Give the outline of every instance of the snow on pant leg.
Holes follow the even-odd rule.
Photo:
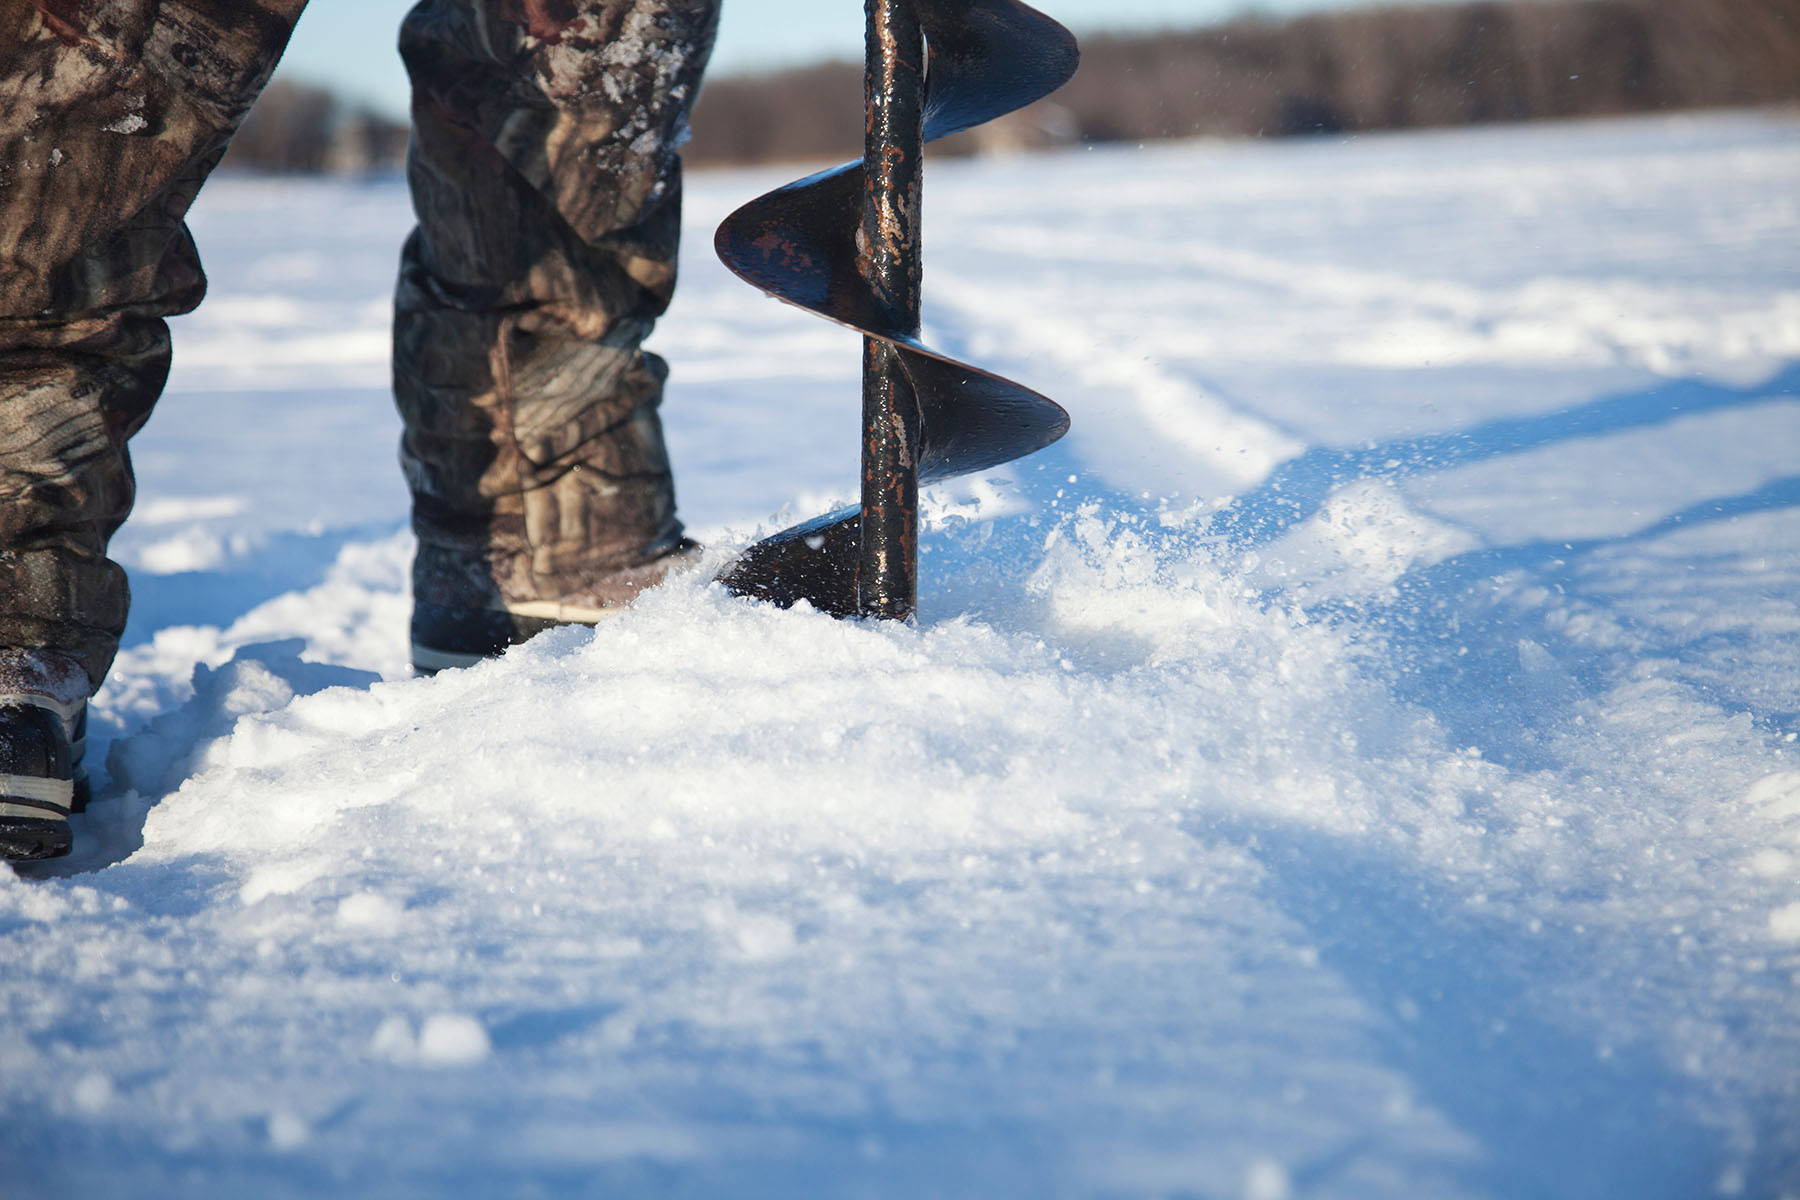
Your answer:
[[[182,217],[280,54],[304,0],[0,0],[0,646],[57,649],[80,660],[96,688],[113,658],[125,619],[128,595],[123,570],[106,557],[107,542],[130,508],[134,485],[125,443],[146,420],[167,376],[170,344],[164,317],[189,311],[200,301],[206,284]]]
[[[401,50],[412,80],[414,132],[408,170],[419,225],[404,249],[396,302],[394,361],[396,400],[405,424],[402,459],[414,500],[416,598],[454,609],[536,601],[606,605],[627,598],[644,577],[631,569],[663,557],[682,540],[658,412],[666,365],[639,348],[673,293],[680,217],[680,143],[714,37],[718,0],[423,0],[402,24]]]

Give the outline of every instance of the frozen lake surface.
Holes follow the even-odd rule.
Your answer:
[[[176,329],[176,375],[136,449],[141,506],[115,547],[134,573],[135,617],[95,719],[103,788],[68,861],[0,875],[0,1178],[7,1196],[737,1196],[1665,1198],[1800,1197],[1800,122],[1771,115],[1722,115],[1263,144],[1184,144],[933,165],[927,183],[927,339],[1048,393],[1073,411],[1074,432],[1050,451],[931,496],[917,627],[860,626],[733,601],[697,577],[673,582],[597,632],[565,630],[472,671],[408,679],[405,503],[387,387],[387,292],[410,212],[400,183],[218,178],[193,214],[213,295]],[[721,560],[757,532],[849,496],[856,475],[856,338],[741,286],[709,257],[711,226],[792,171],[694,176],[683,290],[652,343],[674,366],[666,413],[685,517]]]

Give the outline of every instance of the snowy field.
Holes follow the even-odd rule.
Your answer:
[[[194,216],[213,296],[178,328],[171,393],[136,446],[142,503],[116,550],[134,570],[135,618],[97,714],[103,789],[69,860],[0,877],[0,1192],[9,1197],[302,1196],[1670,1198],[1800,1197],[1800,120],[1733,115],[1284,143],[1170,145],[939,165],[927,179],[927,335],[1063,401],[1075,432],[1049,452],[931,498],[918,626],[861,626],[736,602],[696,577],[673,583],[596,633],[567,630],[473,671],[408,679],[405,504],[385,383],[387,290],[410,213],[400,184],[217,179]],[[721,557],[765,527],[847,496],[855,474],[855,338],[753,293],[710,260],[710,229],[729,208],[793,172],[696,176],[683,292],[653,342],[675,369],[666,411],[686,518]]]

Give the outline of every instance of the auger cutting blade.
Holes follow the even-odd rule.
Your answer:
[[[918,179],[922,144],[976,126],[1034,102],[1067,82],[1079,60],[1074,38],[1061,24],[1014,0],[869,0],[868,141],[865,158],[787,185],[745,204],[720,224],[715,249],[728,268],[766,293],[861,332],[865,338],[863,490],[861,503],[794,526],[749,548],[722,573],[721,581],[736,593],[789,606],[803,600],[835,616],[910,616],[913,610],[917,486],[988,469],[1047,447],[1068,430],[1068,413],[1038,392],[929,348],[918,341]]]

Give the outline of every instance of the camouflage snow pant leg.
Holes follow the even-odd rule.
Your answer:
[[[420,606],[574,612],[627,600],[682,542],[658,411],[666,367],[639,346],[673,293],[680,212],[680,144],[717,26],[718,0],[423,0],[402,25],[401,49],[415,89],[409,179],[420,225],[405,247],[396,301],[394,387],[406,428],[401,456],[414,497],[415,597]]]
[[[105,555],[107,541],[129,510],[134,489],[125,440],[146,421],[170,364],[166,316],[191,311],[204,293],[204,278],[182,217],[275,63],[306,0],[0,0],[0,646],[55,649],[80,660],[96,688],[116,650],[128,600],[123,571]]]
[[[637,348],[672,292],[679,214],[678,146],[712,40],[719,0],[426,0],[407,18],[401,42],[415,85],[415,138],[410,171],[421,226],[406,246],[396,308],[396,393],[407,428],[402,457],[415,494],[420,595],[452,607],[530,601],[606,604],[627,597],[681,541],[657,415],[664,365]],[[97,687],[114,655],[128,604],[124,573],[105,557],[106,543],[129,509],[134,488],[125,443],[146,419],[169,369],[168,317],[194,308],[205,283],[182,217],[279,57],[305,0],[0,0],[0,646],[56,649],[79,659]]]

